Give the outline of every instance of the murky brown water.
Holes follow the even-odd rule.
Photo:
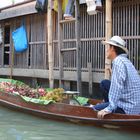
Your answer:
[[[140,138],[140,134],[135,134],[123,132],[112,130],[100,128],[84,126],[82,126],[66,123],[62,123],[54,121],[45,120],[40,118],[33,117],[33,116],[17,112],[12,111],[2,107],[0,107],[0,140],[137,140]]]

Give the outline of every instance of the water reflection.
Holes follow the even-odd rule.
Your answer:
[[[41,119],[33,116],[17,112],[12,111],[2,107],[0,107],[0,140],[131,140],[135,140],[139,139],[140,135],[138,134],[134,134],[106,129],[91,127],[85,126],[81,126],[67,123],[63,123]]]

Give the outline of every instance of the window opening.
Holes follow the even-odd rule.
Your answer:
[[[4,28],[4,65],[9,65],[9,61],[10,49],[10,25],[6,25]]]

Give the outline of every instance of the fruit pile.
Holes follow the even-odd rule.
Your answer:
[[[0,91],[2,91],[8,93],[18,93],[19,95],[26,96],[32,98],[36,98],[44,100],[53,100],[57,102],[61,102],[62,100],[66,98],[66,96],[62,93],[64,93],[64,89],[60,88],[56,88],[49,91],[47,91],[47,89],[42,88],[34,89],[30,87],[27,85],[23,84],[19,85],[17,84],[13,84],[9,82],[0,82]]]
[[[44,95],[46,96],[40,97],[40,99],[47,100],[53,100],[57,102],[62,102],[62,100],[67,98],[65,94],[62,93],[64,93],[64,89],[62,88],[57,88],[53,90],[46,93],[48,94]]]
[[[19,93],[20,95],[29,97],[34,98],[39,98],[40,95],[38,94],[37,90],[34,89],[29,87],[30,86],[25,85],[21,85],[13,84],[9,82],[0,82],[0,87],[1,91],[3,91],[9,93]]]

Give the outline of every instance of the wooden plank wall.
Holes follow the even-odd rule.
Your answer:
[[[113,34],[115,35],[117,34],[123,37],[125,40],[127,44],[127,47],[129,51],[129,57],[132,62],[135,66],[138,71],[140,72],[140,1],[134,0],[120,0],[120,2],[119,4],[116,0],[114,3],[113,12]]]
[[[40,15],[35,15],[30,17],[31,22],[30,23],[30,51],[31,51],[30,58],[31,56],[30,63],[31,63],[30,66],[31,68],[44,69],[47,67],[48,63],[47,52],[46,41],[47,37],[46,36],[47,33],[46,28],[47,28],[46,21],[48,21],[44,19],[46,19],[45,15],[38,14]]]
[[[87,73],[88,69],[87,64],[92,62],[92,71],[100,73],[104,72],[104,68],[105,66],[104,62],[105,54],[104,46],[101,43],[102,39],[103,41],[105,37],[105,10],[103,7],[103,12],[96,15],[89,16],[86,11],[86,5],[84,4],[85,5],[81,5],[81,18],[81,41],[82,67],[82,71]],[[125,39],[127,46],[129,50],[129,57],[132,62],[135,66],[138,71],[140,71],[140,25],[139,27],[140,21],[140,1],[132,0],[114,0],[113,3],[113,35],[118,35]],[[75,41],[74,26],[72,23],[68,23],[70,24],[65,25],[63,34],[64,38],[64,48],[73,47],[75,47]],[[71,52],[67,53],[67,51],[64,55],[64,61],[65,59],[64,66],[64,70],[67,71],[71,71],[76,70],[76,62],[75,60],[76,56],[75,52]],[[58,53],[57,42],[57,35],[55,35],[54,38],[54,55],[55,53],[54,62],[55,68],[57,69],[59,65],[57,51]],[[55,23],[57,25],[57,19]],[[56,32],[57,30],[57,26],[54,27],[56,27]]]
[[[89,16],[86,11],[86,5],[84,4],[85,5],[81,5],[81,10],[80,14],[81,22],[81,29],[80,33],[81,37],[81,52],[82,58],[81,56],[82,64],[82,71],[88,71],[88,67],[87,65],[88,63],[92,63],[93,71],[103,72],[104,70],[104,48],[101,43],[101,40],[103,40],[105,35],[105,26],[104,22],[105,22],[104,16],[104,12],[93,16]],[[63,44],[64,42],[64,48],[73,48],[76,46],[75,37],[75,28],[73,23],[68,23],[64,25],[63,35],[64,39]],[[64,52],[64,70],[67,71],[71,71],[76,70],[76,54],[73,50],[72,52]],[[56,57],[54,57],[54,64],[55,68],[57,68],[59,64],[57,50],[58,52],[57,43],[57,35],[54,35],[54,53]],[[57,31],[57,19],[55,25],[56,29]]]
[[[28,68],[28,62],[27,64],[28,60],[28,50],[27,50],[24,52],[19,53],[14,51],[14,66],[13,67],[17,68],[21,67],[19,68]],[[22,17],[23,18],[14,18],[14,19],[10,21],[10,25],[12,29],[12,31],[13,31],[18,28],[23,24],[25,24],[27,30],[26,18]]]
[[[29,45],[28,49],[25,51],[20,53],[16,52],[14,52],[14,67],[17,68],[24,68],[41,69],[45,69],[48,67],[47,54],[47,47],[46,38],[47,40],[46,33],[46,24],[45,15],[41,15],[34,14],[36,15],[32,15],[24,17],[16,18],[9,21],[11,24],[12,31],[21,26],[23,21],[23,19],[26,27],[28,39]]]
[[[100,43],[105,37],[105,9],[103,9],[103,12],[96,15],[89,16],[86,11],[86,5],[84,4],[80,6],[81,14],[81,26],[80,30],[81,40],[81,50],[82,58],[81,56],[82,64],[82,72],[88,73],[88,63],[92,63],[92,72],[100,73],[104,73],[105,63],[104,65],[105,51],[104,46]],[[120,35],[126,40],[129,51],[129,57],[139,72],[140,72],[140,13],[140,1],[134,0],[113,0],[113,35]],[[26,24],[28,35],[29,46],[28,50],[22,53],[16,53],[15,51],[14,58],[14,67],[17,68],[41,69],[48,69],[47,43],[46,30],[47,29],[46,24],[46,15],[35,14],[33,15],[29,15],[25,17]],[[67,23],[64,27],[63,33],[64,39],[64,48],[70,48],[75,47],[75,31],[74,33],[75,28],[73,23]],[[54,70],[59,70],[59,65],[58,40],[57,15],[55,12],[54,17],[53,33],[54,33],[53,39],[54,55]],[[72,52],[64,52],[64,71],[76,71],[76,54],[73,50]],[[13,30],[20,26],[22,21],[23,17],[18,17],[18,18],[6,20],[5,22],[10,22],[10,25]],[[0,65],[3,65],[3,46],[0,46]],[[3,26],[3,21],[0,22]]]

